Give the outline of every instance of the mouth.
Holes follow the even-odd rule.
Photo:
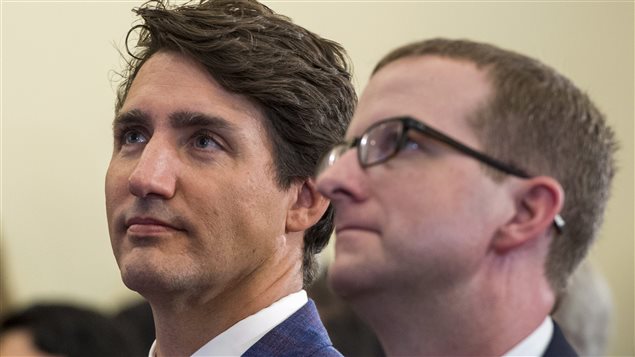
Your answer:
[[[374,229],[363,226],[357,225],[344,225],[340,226],[336,226],[336,230],[335,231],[336,235],[340,235],[343,233],[348,232],[352,232],[356,231],[359,232],[378,233],[378,231]]]
[[[183,228],[175,224],[151,217],[133,217],[125,221],[125,228],[127,233],[134,236],[151,236],[178,231],[184,231]]]

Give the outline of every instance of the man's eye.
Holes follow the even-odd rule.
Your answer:
[[[207,150],[222,150],[223,146],[219,144],[220,143],[209,135],[202,134],[198,135],[194,138],[193,145],[196,149]]]
[[[405,142],[402,150],[419,150],[423,149],[423,148],[419,142],[412,139],[413,138],[408,137]]]
[[[435,145],[435,140],[431,138],[424,134],[419,133],[412,131],[410,131],[407,136],[403,145],[402,150],[413,151],[422,151],[430,153],[433,149]]]
[[[140,132],[136,130],[127,130],[122,136],[122,144],[124,145],[135,144],[143,143],[147,142],[147,138]]]

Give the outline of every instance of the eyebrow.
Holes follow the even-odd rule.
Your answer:
[[[177,111],[169,115],[169,119],[171,127],[177,129],[192,127],[206,127],[226,131],[235,131],[238,129],[236,125],[219,116],[204,114],[205,113],[186,111]],[[143,125],[149,125],[150,119],[150,115],[142,110],[136,109],[132,109],[132,110],[118,114],[113,121],[113,127],[124,125],[136,124]]]
[[[121,113],[122,112],[118,113],[112,123],[113,129],[120,126],[137,124],[138,125],[144,125],[148,123],[149,119],[148,115],[144,112],[138,109],[134,109],[129,111]]]
[[[192,127],[206,127],[223,131],[224,132],[231,132],[238,131],[236,125],[221,117],[220,116],[210,115],[198,112],[182,111],[172,113],[169,117],[171,126],[176,129]]]

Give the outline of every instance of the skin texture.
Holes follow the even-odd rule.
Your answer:
[[[318,178],[318,188],[336,207],[336,258],[329,272],[329,280],[335,291],[347,300],[375,331],[388,355],[495,355],[503,353],[541,323],[553,303],[553,296],[544,276],[543,264],[548,248],[547,230],[553,217],[561,205],[562,194],[552,180],[542,177],[526,180],[509,177],[499,183],[485,173],[479,162],[437,142],[412,133],[407,147],[389,162],[363,169],[359,166],[355,150],[348,151],[337,163]],[[401,58],[383,68],[372,77],[362,96],[347,134],[348,138],[359,136],[372,124],[390,117],[410,115],[477,150],[482,148],[470,124],[469,116],[486,103],[492,92],[486,74],[471,63],[432,56]],[[527,288],[527,299],[516,292]]]
[[[106,178],[107,213],[112,246],[124,283],[147,298],[152,305],[156,324],[159,355],[189,354],[237,321],[302,288],[301,255],[303,230],[315,222],[326,208],[326,200],[314,200],[317,193],[308,182],[297,182],[285,191],[276,184],[270,144],[263,123],[263,115],[259,108],[245,97],[225,91],[201,66],[185,56],[169,52],[159,52],[151,57],[142,67],[114,124],[115,145]],[[210,323],[209,316],[215,316],[214,323]]]

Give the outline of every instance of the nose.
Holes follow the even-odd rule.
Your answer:
[[[170,148],[168,144],[155,136],[145,146],[137,163],[128,180],[129,188],[130,192],[137,197],[144,198],[152,196],[168,199],[174,196],[176,188],[178,165],[178,156],[174,149]]]
[[[369,190],[365,172],[358,162],[357,156],[357,149],[351,149],[345,153],[330,167],[326,169],[317,177],[316,181],[318,190],[325,196],[331,200],[336,206],[339,202],[347,200],[352,201],[362,201],[367,198]]]

